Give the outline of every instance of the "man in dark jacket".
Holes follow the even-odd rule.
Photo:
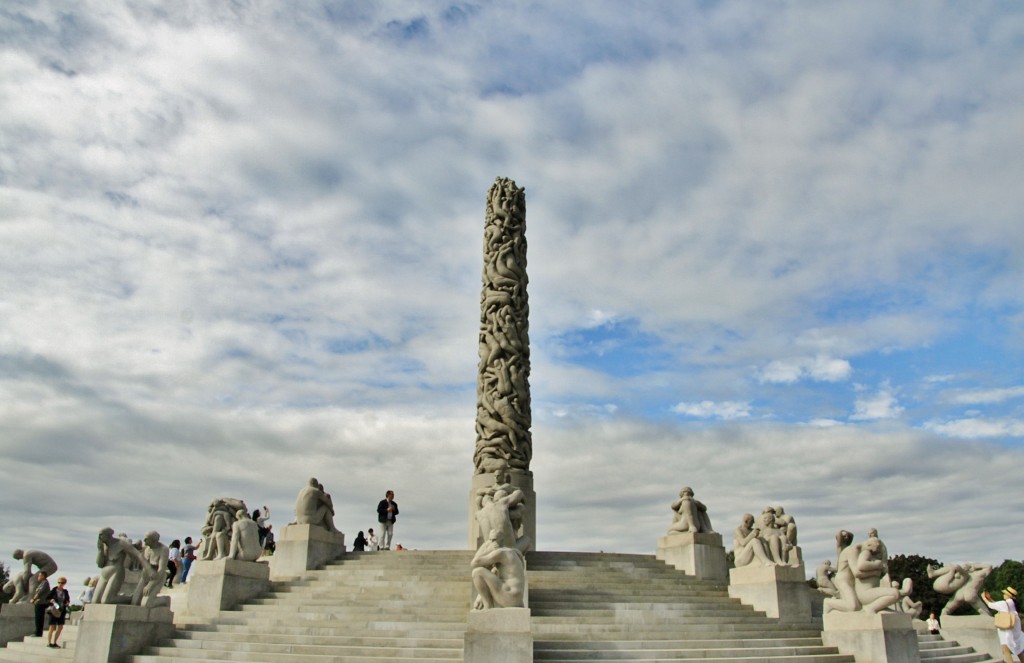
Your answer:
[[[380,527],[380,548],[386,550],[390,549],[392,539],[394,523],[399,512],[397,503],[393,500],[394,496],[394,491],[388,490],[384,499],[380,501],[377,508],[378,520]]]
[[[43,571],[37,572],[37,583],[34,591],[31,597],[31,601],[34,607],[35,625],[35,637],[42,637],[46,611],[49,605],[50,599],[51,588],[47,578],[47,574]]]

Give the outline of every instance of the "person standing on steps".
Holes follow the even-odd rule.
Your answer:
[[[397,503],[394,500],[394,492],[388,489],[384,499],[379,502],[377,509],[378,521],[380,525],[380,536],[379,540],[380,548],[386,550],[390,549],[393,533],[393,527],[399,511]]]

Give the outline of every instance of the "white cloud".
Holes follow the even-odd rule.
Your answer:
[[[877,393],[857,398],[854,405],[855,409],[854,413],[849,417],[851,421],[871,421],[898,418],[905,409],[898,404],[896,396],[888,385],[884,385]]]
[[[1001,403],[1013,399],[1024,397],[1024,385],[1015,387],[973,390],[963,390],[952,392],[947,396],[948,402],[959,404],[984,404]]]
[[[814,356],[788,360],[776,360],[769,363],[759,372],[759,380],[763,383],[774,383],[791,384],[803,379],[828,382],[837,382],[847,380],[852,373],[852,367],[847,360],[818,355]]]
[[[924,428],[944,436],[968,439],[999,438],[1017,438],[1024,437],[1024,421],[1012,419],[990,419],[978,417],[941,422],[935,421],[925,423]]]
[[[726,420],[742,419],[750,416],[750,404],[746,402],[729,401],[715,402],[707,400],[693,403],[681,402],[671,408],[673,412],[699,418],[710,418]]]

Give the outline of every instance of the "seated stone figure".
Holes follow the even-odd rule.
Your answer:
[[[229,557],[231,532],[236,513],[240,510],[248,511],[244,501],[239,499],[222,497],[211,501],[206,519],[201,529],[203,536],[203,546],[198,558],[205,560],[211,560]]]
[[[259,537],[259,527],[256,522],[251,519],[246,511],[240,509],[236,514],[236,519],[232,527],[230,550],[228,557],[235,560],[254,562],[259,558],[262,553]]]
[[[300,491],[297,497],[295,509],[296,517],[296,523],[314,525],[325,529],[330,532],[340,533],[333,521],[335,513],[331,496],[324,491],[323,487],[316,478],[311,478],[307,486]]]
[[[497,608],[525,607],[525,595],[527,584],[525,558],[519,549],[511,547],[504,547],[499,544],[501,530],[491,529],[487,540],[480,546],[471,563],[473,585],[478,594],[473,605],[473,610],[481,610]]]
[[[674,513],[672,525],[668,529],[669,534],[679,532],[714,533],[706,507],[703,503],[695,499],[693,490],[687,485],[680,490],[679,498],[672,503],[670,507]]]
[[[771,507],[765,507],[756,528],[759,537],[763,543],[766,552],[773,563],[777,565],[787,565],[786,545],[785,532],[776,525],[776,510]]]
[[[99,578],[93,598],[94,603],[103,604],[115,603],[124,580],[127,565],[129,558],[141,564],[143,577],[154,574],[142,553],[136,549],[130,540],[116,537],[112,528],[105,528],[99,531],[97,542],[97,564],[100,568]]]
[[[787,543],[787,547],[793,547],[798,544],[797,537],[797,526],[792,515],[786,514],[782,506],[777,506],[774,508],[775,516],[775,524],[783,534],[784,538]]]
[[[132,604],[144,607],[152,607],[155,600],[166,581],[168,568],[169,548],[161,542],[159,533],[155,531],[149,531],[143,538],[144,548],[142,553],[144,561],[144,572],[137,585],[132,598]]]
[[[929,566],[926,573],[930,579],[934,579],[933,588],[937,593],[953,595],[943,608],[942,614],[949,615],[965,604],[973,607],[982,615],[991,615],[991,612],[980,596],[980,590],[986,579],[992,572],[992,566],[988,564],[970,563],[965,565],[953,564],[940,567]]]
[[[818,591],[828,597],[836,597],[838,594],[838,590],[832,580],[835,573],[832,567],[830,560],[824,560],[816,569],[816,582]]]
[[[870,613],[876,613],[894,605],[910,594],[913,582],[908,578],[904,580],[902,587],[880,584],[885,566],[878,556],[882,542],[876,537],[872,537],[862,544],[850,544],[841,551],[834,581],[839,596],[824,599],[824,609],[826,613],[834,610],[848,612],[861,610]]]
[[[755,560],[759,562],[761,566],[773,566],[777,565],[770,558],[765,550],[764,543],[758,536],[759,532],[754,526],[755,519],[752,514],[747,513],[742,516],[741,524],[734,530],[733,543],[734,563],[737,568],[752,564]]]

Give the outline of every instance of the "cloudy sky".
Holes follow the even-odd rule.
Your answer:
[[[742,513],[781,503],[796,518],[809,567],[832,552],[835,530],[878,528],[891,553],[919,553],[947,561],[1021,559],[1021,537],[1005,527],[1024,516],[1018,494],[1024,451],[1024,9],[1006,3],[361,2],[8,2],[0,15],[0,549],[39,548],[52,553],[74,582],[94,572],[95,532],[107,525],[136,537],[155,528],[168,540],[195,535],[212,497],[237,496],[254,508],[267,504],[277,528],[289,522],[296,493],[310,475],[322,480],[338,506],[338,525],[350,536],[375,524],[375,502],[391,487],[401,507],[395,541],[414,548],[464,548],[473,449],[484,195],[496,176],[509,176],[526,189],[530,282],[534,460],[540,549],[652,553],[672,518],[668,506],[683,485],[692,485],[728,542]]]

